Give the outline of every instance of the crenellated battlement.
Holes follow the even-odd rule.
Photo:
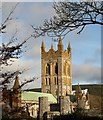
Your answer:
[[[62,43],[62,39],[60,37],[58,44],[58,48],[56,51],[53,47],[53,45],[51,45],[51,48],[47,51],[45,50],[45,46],[43,40],[42,42],[41,51],[41,55],[44,59],[45,56],[48,60],[48,57],[52,56],[53,58],[61,56],[64,57],[68,57],[68,59],[71,59],[71,52],[70,41],[66,50],[64,50],[64,47]]]

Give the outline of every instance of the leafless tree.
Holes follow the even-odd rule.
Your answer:
[[[12,82],[14,80],[17,73],[18,71],[18,74],[22,74],[25,70],[21,71],[17,70],[12,72],[10,71],[2,72],[3,67],[6,66],[11,66],[12,64],[13,61],[14,63],[14,59],[19,59],[22,52],[24,52],[23,49],[24,44],[33,36],[31,35],[29,36],[20,43],[16,44],[15,41],[19,40],[18,39],[16,36],[16,35],[18,31],[16,30],[15,32],[7,43],[2,43],[2,45],[0,45],[0,87],[2,87],[6,84],[10,84],[10,82]],[[1,23],[0,32],[1,38],[3,33],[5,36],[5,33],[6,35],[5,30],[8,26],[7,26],[9,21],[11,21],[11,23],[14,18],[11,16],[13,15],[15,10],[19,3],[18,2],[10,12],[6,18],[5,18],[4,22]],[[33,81],[34,80],[33,78],[30,80],[26,80],[21,86],[21,87],[26,84]]]
[[[55,15],[49,20],[45,20],[43,24],[40,26],[32,26],[34,30],[34,37],[44,36],[46,34],[51,37],[65,36],[66,35],[70,32],[76,30],[76,29],[78,30],[77,34],[80,34],[86,26],[93,24],[98,25],[103,25],[103,19],[102,21],[103,15],[103,2],[97,1],[93,1],[91,2],[54,2],[53,7],[55,11],[56,15]]]
[[[14,93],[15,95],[15,91],[12,86],[11,88],[10,86],[9,90],[8,87],[10,84],[11,83],[15,80],[17,74],[21,74],[26,71],[25,69],[21,70],[16,70],[12,71],[8,70],[6,72],[2,72],[2,71],[5,66],[10,68],[11,67],[13,62],[15,62],[15,59],[19,59],[21,57],[21,53],[26,51],[23,50],[24,46],[25,48],[25,43],[33,36],[31,35],[29,36],[25,39],[21,41],[23,42],[18,43],[18,38],[16,36],[18,32],[17,29],[16,30],[7,43],[2,43],[2,45],[0,45],[0,88],[3,88],[1,89],[0,90],[1,93],[1,90],[7,90],[5,95],[5,92],[2,93],[2,99],[4,102],[4,104],[9,100],[9,103],[10,108],[13,108],[10,106],[10,102],[11,102],[13,101],[8,99],[10,98],[8,97],[13,97]],[[0,32],[1,38],[3,33],[5,37],[6,34],[5,30],[8,26],[8,22],[10,21],[12,23],[14,18],[11,16],[13,15],[16,8],[18,4],[19,3],[17,3],[7,17],[4,21],[5,22],[1,23]],[[6,114],[2,117],[7,117],[6,119],[10,118],[9,117],[13,117],[13,115],[15,115],[18,111],[19,113],[23,111],[23,107],[19,107],[21,108],[17,108],[13,110],[13,109],[10,109],[8,112],[6,108],[6,111],[4,110]],[[29,79],[24,79],[26,80],[21,81],[21,85],[19,85],[16,89],[20,90],[18,89],[20,88],[35,80],[39,79],[39,77],[32,77],[32,78],[28,80]],[[10,94],[11,96],[8,95]]]

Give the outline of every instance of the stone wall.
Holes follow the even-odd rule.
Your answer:
[[[59,97],[60,107],[60,114],[66,114],[71,113],[70,102],[70,97],[68,96],[61,96]]]
[[[45,112],[49,111],[49,110],[48,107],[49,109],[48,104],[48,97],[39,97],[39,119],[42,120]]]

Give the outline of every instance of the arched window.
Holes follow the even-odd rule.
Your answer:
[[[46,77],[45,85],[48,85],[48,82]]]
[[[48,85],[50,85],[50,77],[48,80]]]
[[[54,84],[57,85],[58,85],[58,77],[54,77]]]
[[[58,64],[56,62],[55,69],[55,73],[58,74]]]
[[[57,86],[58,84],[58,76],[57,78]]]
[[[46,69],[46,74],[50,75],[50,66],[51,65],[47,64]]]
[[[50,85],[50,78],[46,78],[45,81],[45,85]]]
[[[56,77],[54,77],[54,83],[56,86]]]

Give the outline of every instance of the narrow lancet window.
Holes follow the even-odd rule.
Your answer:
[[[51,65],[47,64],[46,69],[46,74],[49,75],[50,75],[50,66]]]
[[[46,77],[45,85],[48,85],[48,82]]]
[[[50,77],[48,80],[48,85],[50,85]]]
[[[55,73],[58,74],[58,64],[56,62],[55,69]]]
[[[56,77],[54,77],[54,84],[57,85],[58,85],[58,78]]]

